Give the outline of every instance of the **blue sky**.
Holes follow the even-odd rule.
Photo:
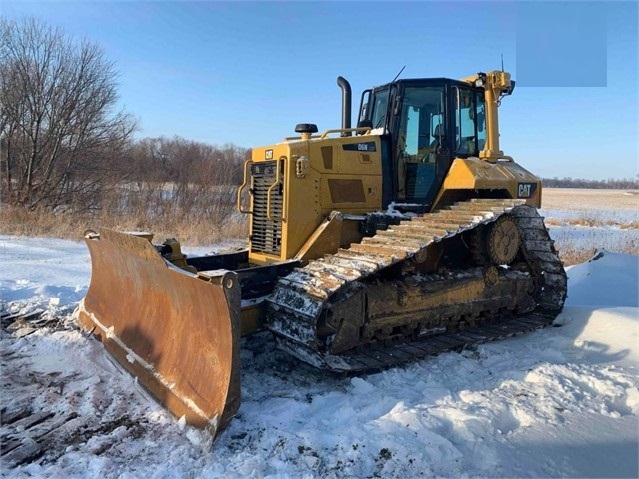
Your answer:
[[[500,68],[500,56],[518,84],[513,95],[503,100],[500,118],[502,150],[541,177],[606,178],[635,178],[639,172],[637,2],[415,1],[411,2],[347,1],[338,2],[196,1],[191,2],[111,1],[39,2],[0,0],[0,14],[12,18],[35,16],[73,36],[88,39],[102,46],[108,59],[114,61],[120,74],[120,100],[125,109],[140,120],[139,136],[178,136],[220,145],[227,143],[248,147],[273,143],[293,134],[296,123],[315,122],[321,130],[339,127],[341,98],[336,79],[340,74],[349,80],[353,89],[355,115],[362,89],[391,81],[404,65],[403,77],[460,77]]]

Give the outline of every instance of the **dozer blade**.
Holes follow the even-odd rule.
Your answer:
[[[239,340],[240,286],[234,273],[222,270],[196,275],[180,269],[165,261],[147,238],[100,228],[99,235],[86,235],[92,263],[92,275],[89,290],[78,310],[78,316],[82,325],[100,339],[112,356],[142,384],[162,404],[177,417],[184,416],[190,425],[208,430],[213,437],[225,427],[236,413],[240,403]]]

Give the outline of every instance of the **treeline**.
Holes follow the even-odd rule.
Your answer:
[[[236,191],[238,185],[242,182],[243,164],[250,156],[250,150],[230,144],[217,146],[175,137],[171,139],[163,138],[147,138],[134,142],[124,153],[126,159],[126,170],[118,187],[109,194],[110,201],[101,205],[113,214],[136,214],[143,218],[162,218],[180,216],[204,218],[222,225],[235,215]]]
[[[1,202],[30,210],[68,205],[75,207],[94,208],[105,190],[117,183],[125,165],[124,153],[136,128],[136,121],[132,116],[115,108],[117,101],[117,73],[112,63],[105,59],[101,47],[86,41],[73,41],[59,30],[32,19],[19,22],[0,17],[0,134]]]
[[[556,188],[574,188],[597,189],[639,189],[639,179],[617,179],[595,180],[582,179],[564,178],[543,178],[542,182],[545,187]]]
[[[250,150],[230,144],[219,146],[189,140],[176,136],[170,139],[164,137],[156,138],[146,138],[134,142],[124,153],[130,162],[128,166],[131,179],[138,182],[172,183],[181,187],[188,185],[239,185],[242,180],[242,166],[244,162],[250,155]]]
[[[0,17],[0,204],[30,212],[41,211],[83,214],[109,214],[122,217],[137,215],[140,219],[200,215],[221,221],[234,214],[234,190],[241,181],[242,164],[249,154],[249,150],[232,145],[215,146],[178,137],[134,139],[138,121],[131,115],[118,109],[118,74],[99,46],[85,40],[78,41],[36,19],[15,21]]]
[[[235,206],[235,191],[241,180],[243,162],[250,154],[249,150],[232,145],[215,146],[178,137],[136,139],[138,119],[118,107],[118,72],[99,46],[88,41],[71,38],[60,30],[35,19],[16,21],[0,16],[0,231],[9,234],[37,234],[79,237],[87,227],[104,226],[123,230],[142,229],[178,236],[193,243],[209,244],[223,237],[246,237],[246,216],[237,214]]]

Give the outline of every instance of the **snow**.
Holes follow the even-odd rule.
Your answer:
[[[242,403],[238,415],[214,444],[180,420],[169,416],[105,352],[101,345],[77,328],[71,314],[86,292],[90,276],[90,260],[85,244],[55,239],[34,239],[0,236],[0,295],[4,309],[28,311],[41,307],[50,322],[21,337],[3,328],[0,343],[2,359],[1,405],[5,414],[19,407],[31,407],[34,412],[50,411],[69,420],[49,437],[43,455],[16,466],[3,458],[0,474],[8,478],[37,477],[163,478],[268,477],[638,477],[639,385],[639,257],[605,252],[595,260],[569,268],[569,294],[565,309],[552,327],[515,338],[476,346],[459,353],[447,353],[374,374],[349,377],[330,375],[310,367],[276,349],[270,336],[263,333],[242,339]],[[2,443],[17,437],[26,447],[33,443],[26,428],[1,425]]]
[[[541,208],[539,211],[542,216],[562,221],[585,221],[594,224],[621,224],[639,221],[639,212],[636,207],[639,207],[639,201],[635,201],[634,207],[630,209],[620,207],[612,212],[609,207],[600,207],[600,208],[589,206],[584,209],[580,209],[578,204],[573,206],[571,210],[548,208]],[[634,200],[638,196],[633,196]]]
[[[577,250],[583,250],[594,249],[593,245],[611,251],[623,251],[626,245],[635,245],[635,252],[639,243],[639,229],[624,229],[612,226],[598,227],[568,226],[555,226],[549,228],[550,235],[556,242],[560,250],[563,245],[568,245]]]

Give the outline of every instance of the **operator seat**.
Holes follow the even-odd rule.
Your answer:
[[[434,138],[430,146],[434,149],[442,144],[445,140],[445,133],[444,128],[442,124],[438,124],[435,128],[434,133]]]
[[[444,127],[441,123],[435,126],[434,137],[430,144],[430,148],[428,153],[427,153],[422,160],[425,163],[435,164],[437,160],[438,152],[439,147],[444,145],[446,140],[445,135]]]

